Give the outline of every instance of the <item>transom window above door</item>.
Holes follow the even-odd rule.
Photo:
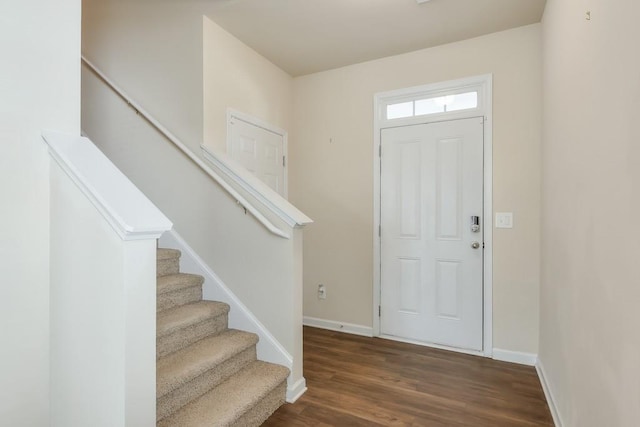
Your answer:
[[[400,119],[459,111],[474,109],[478,108],[478,91],[470,91],[461,93],[447,94],[440,96],[434,96],[387,104],[385,111],[385,120],[391,120]]]

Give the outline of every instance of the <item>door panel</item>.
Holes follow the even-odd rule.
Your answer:
[[[482,276],[483,249],[483,228],[476,232],[471,231],[471,216],[483,216],[483,122],[481,118],[460,120],[387,129],[382,130],[381,187],[381,333],[413,340],[473,350],[482,350],[483,295]],[[474,250],[470,244],[476,240],[481,246]]]
[[[285,198],[284,168],[283,161],[284,143],[283,136],[233,117],[230,122],[230,156],[259,178],[275,191]]]
[[[435,180],[437,201],[436,202],[437,211],[436,212],[437,235],[438,239],[460,240],[460,223],[462,219],[459,209],[461,204],[461,155],[462,142],[459,137],[455,139],[450,139],[438,140],[436,143],[437,168]]]
[[[419,303],[420,289],[419,284],[421,281],[421,260],[417,258],[399,258],[399,290],[400,304],[398,308],[402,312],[410,314],[418,314],[420,309]]]

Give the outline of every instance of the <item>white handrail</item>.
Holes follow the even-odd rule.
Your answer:
[[[214,171],[234,182],[256,200],[284,221],[291,227],[304,226],[313,222],[310,218],[296,208],[274,190],[225,153],[216,151],[201,144],[201,149],[205,160],[209,162]]]
[[[140,115],[186,155],[231,195],[235,198],[237,203],[250,213],[264,226],[272,233],[282,238],[289,239],[289,235],[276,226],[253,206],[222,178],[215,172],[190,150],[173,134],[155,119],[145,110],[139,104],[134,101],[121,89],[84,56],[81,57],[82,62],[90,69],[113,90],[129,105]]]

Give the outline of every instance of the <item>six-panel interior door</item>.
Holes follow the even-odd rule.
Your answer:
[[[283,156],[284,146],[283,136],[234,117],[230,120],[230,150],[229,155],[286,199]]]
[[[383,129],[381,136],[381,334],[428,343],[481,351],[483,342],[483,118],[467,119]],[[473,216],[479,217],[479,231],[472,231]]]

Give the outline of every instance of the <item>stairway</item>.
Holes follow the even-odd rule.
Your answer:
[[[179,272],[180,250],[158,248],[157,255],[157,427],[222,426],[260,426],[285,400],[287,379],[289,372],[288,368],[256,360],[256,345],[258,338],[255,334],[227,328],[229,307],[226,303],[202,300],[203,277]]]

